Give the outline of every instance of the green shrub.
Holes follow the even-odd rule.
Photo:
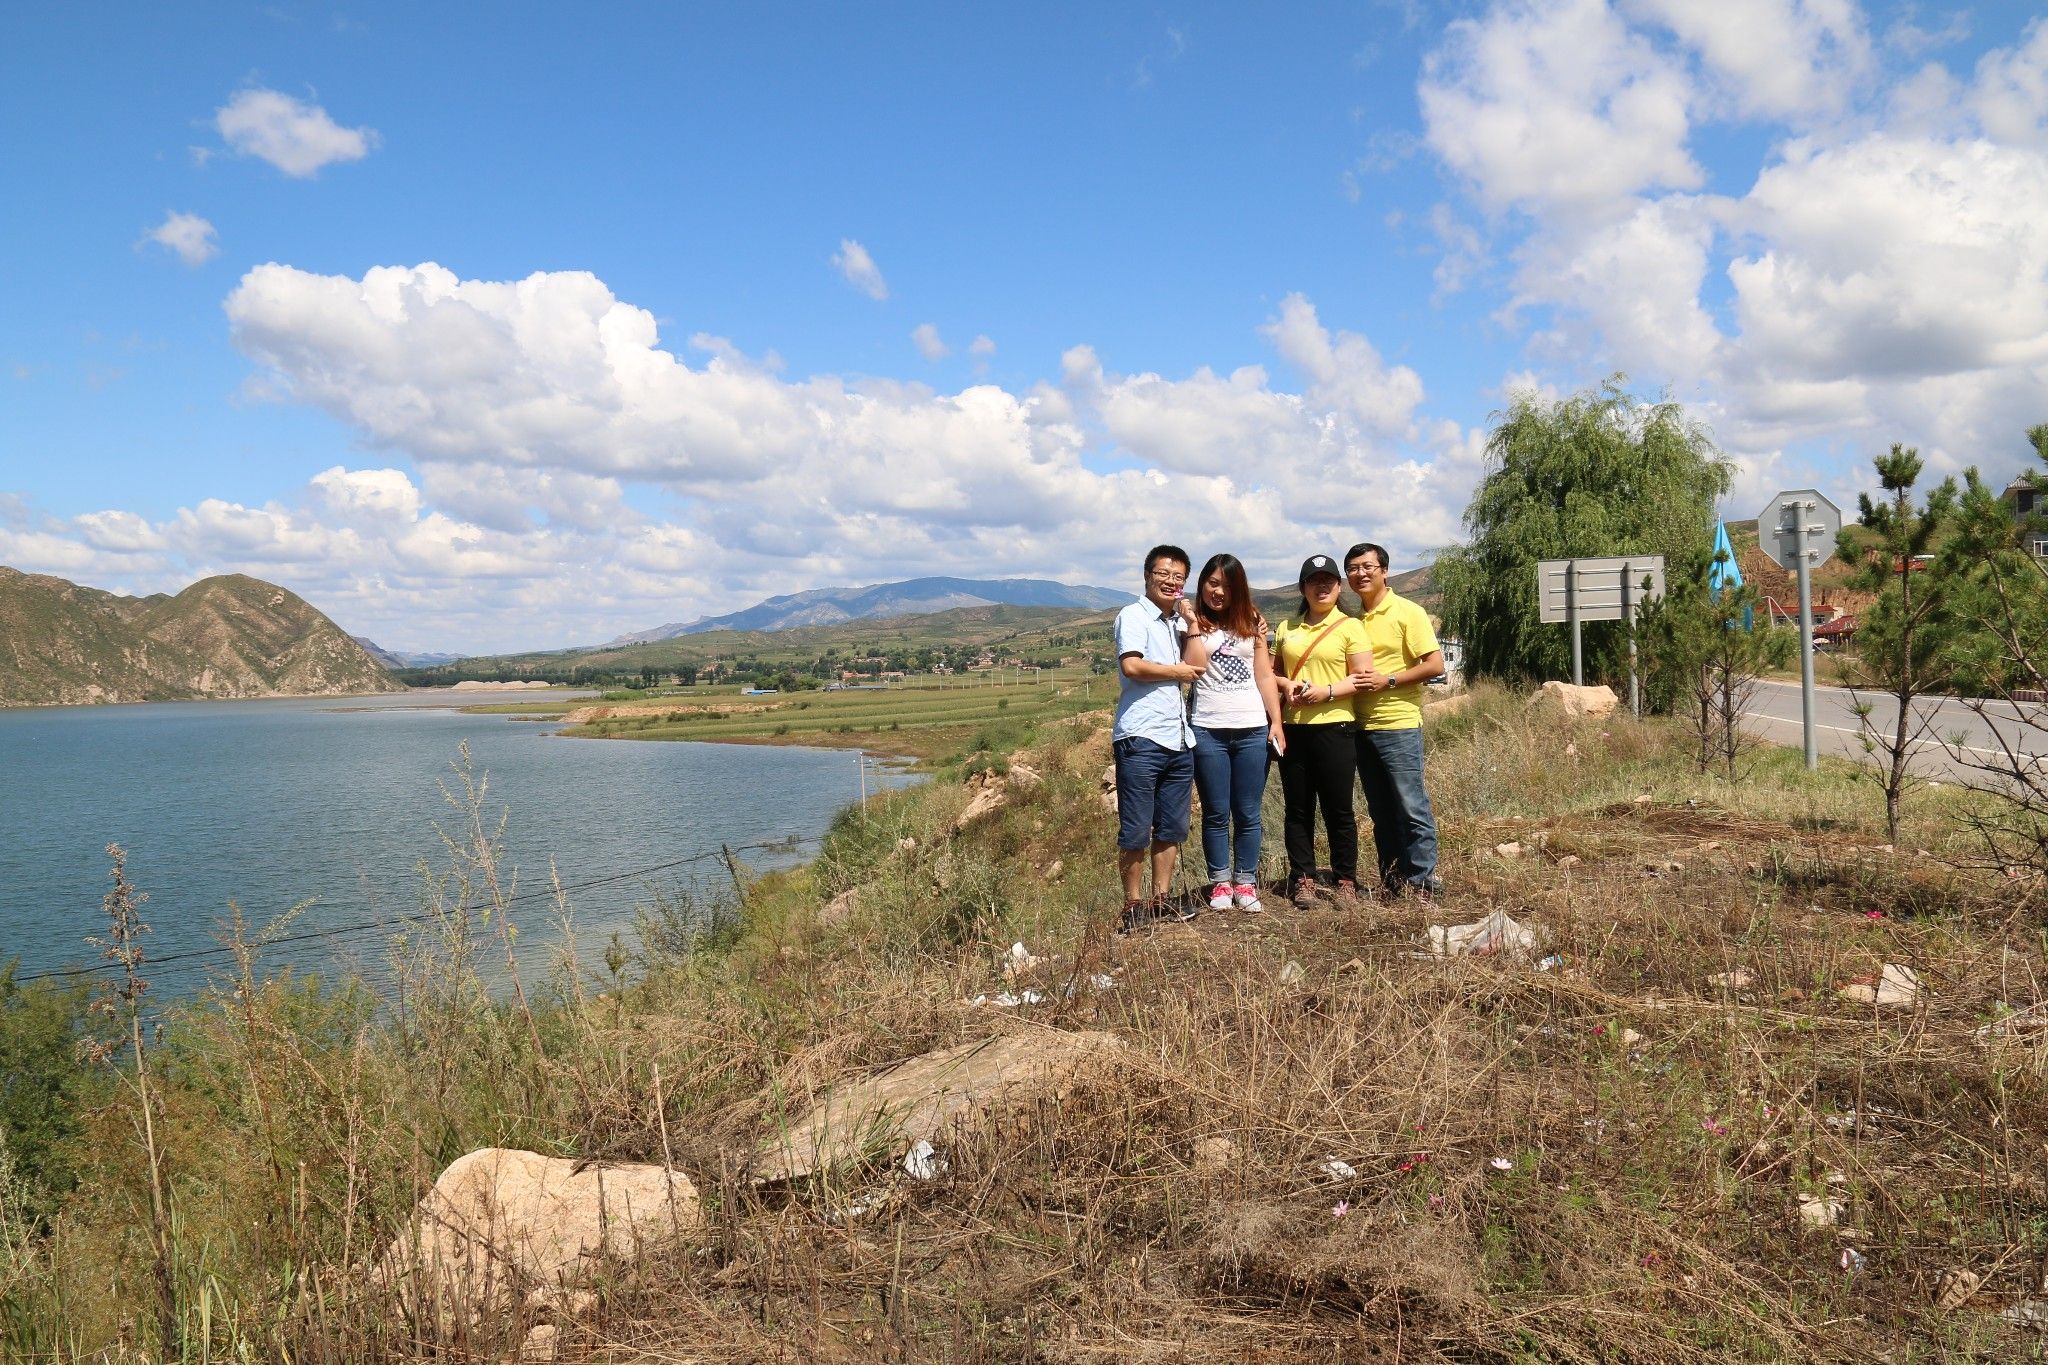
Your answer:
[[[82,1034],[89,994],[82,985],[60,986],[48,979],[22,984],[17,981],[18,958],[0,969],[0,1130],[5,1132],[17,1175],[27,1188],[36,1213],[47,1213],[76,1182],[72,1146],[79,1133],[78,1111],[92,1078],[76,1056],[76,1045]]]

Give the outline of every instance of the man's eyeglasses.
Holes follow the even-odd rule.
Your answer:
[[[1178,574],[1167,571],[1154,570],[1148,575],[1168,585],[1184,585],[1187,580],[1186,574]]]
[[[1373,573],[1384,572],[1383,567],[1369,562],[1362,561],[1351,565],[1347,568],[1347,575],[1359,575]]]

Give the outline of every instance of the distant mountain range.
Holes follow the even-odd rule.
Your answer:
[[[1120,606],[1134,599],[1136,593],[1036,579],[975,580],[947,577],[927,577],[898,582],[847,588],[823,588],[770,598],[744,610],[685,623],[673,623],[616,637],[597,648],[611,649],[720,630],[777,631],[863,619],[927,614],[967,607],[995,605],[1072,608],[1090,610]]]
[[[394,689],[395,682],[380,664],[329,619],[289,590],[241,574],[199,580],[177,594],[132,598],[0,565],[0,706],[272,696],[360,694]]]
[[[387,650],[366,637],[352,635],[351,639],[384,668],[394,670],[408,668],[426,668],[454,662],[470,656],[453,653],[427,652],[404,652]]]

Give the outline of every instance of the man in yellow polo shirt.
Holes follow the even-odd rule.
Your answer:
[[[1373,827],[1380,874],[1390,894],[1413,890],[1429,897],[1437,892],[1437,832],[1424,781],[1421,703],[1425,683],[1445,672],[1441,648],[1425,610],[1391,590],[1388,581],[1389,553],[1376,543],[1354,545],[1345,556],[1346,578],[1363,603],[1360,620],[1371,649],[1371,666],[1352,673],[1356,721],[1356,764]]]

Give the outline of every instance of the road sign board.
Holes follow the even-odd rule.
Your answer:
[[[1807,553],[1809,568],[1817,567],[1832,557],[1842,522],[1840,510],[1824,495],[1813,488],[1782,491],[1771,498],[1758,516],[1759,546],[1781,568],[1792,571],[1802,550]]]
[[[1575,569],[1576,615],[1581,622],[1625,619],[1624,606],[1638,612],[1646,601],[1665,595],[1665,567],[1663,555],[1645,555],[1539,561],[1539,620],[1545,623],[1568,622],[1573,606],[1567,590],[1568,574]]]
[[[1795,575],[1799,615],[1804,766],[1809,770],[1817,768],[1817,738],[1815,718],[1811,571],[1832,556],[1841,524],[1840,509],[1815,489],[1780,491],[1766,504],[1758,519],[1760,545],[1776,564]]]

